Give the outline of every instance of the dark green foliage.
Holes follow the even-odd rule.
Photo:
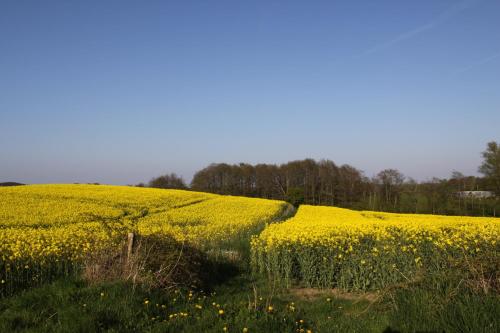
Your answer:
[[[496,142],[492,141],[487,144],[487,148],[482,154],[483,158],[483,162],[479,168],[479,172],[485,175],[486,179],[491,185],[494,189],[498,196],[500,193],[500,145]]]
[[[186,189],[187,187],[183,179],[175,174],[176,173],[170,173],[172,174],[168,174],[164,175],[151,179],[149,183],[148,182],[148,187],[158,188],[171,189]],[[142,186],[144,186],[143,183]]]
[[[363,210],[409,213],[424,213],[448,215],[498,216],[500,211],[500,201],[498,197],[484,198],[459,195],[463,191],[495,191],[495,186],[490,177],[482,178],[471,176],[467,177],[455,171],[449,179],[434,179],[419,183],[406,177],[397,170],[393,169],[383,170],[372,179],[365,177],[361,171],[349,165],[337,166],[333,161],[305,159],[298,161],[292,161],[282,165],[266,164],[251,165],[245,164],[230,165],[225,163],[213,164],[197,172],[192,180],[191,189],[220,194],[239,195],[284,200],[296,205],[304,204],[327,205]]]
[[[285,200],[295,207],[297,207],[304,203],[305,200],[304,195],[304,190],[301,188],[296,187],[288,189]]]

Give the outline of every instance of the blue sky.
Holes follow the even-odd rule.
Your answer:
[[[0,181],[18,181],[31,183],[68,182],[136,183],[166,172],[176,172],[189,181],[194,172],[212,162],[281,163],[306,157],[333,159],[337,164],[349,163],[371,176],[385,168],[395,168],[418,180],[447,176],[454,170],[475,175],[487,142],[500,139],[500,0],[380,1],[267,1],[0,1]]]

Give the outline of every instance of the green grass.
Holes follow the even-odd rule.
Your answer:
[[[500,312],[500,303],[498,295],[482,295],[474,293],[456,278],[431,277],[413,284],[382,292],[377,300],[366,300],[364,295],[342,294],[316,290],[311,297],[304,297],[304,290],[275,290],[265,279],[253,278],[244,272],[213,288],[210,292],[193,291],[193,295],[189,298],[189,290],[179,290],[169,293],[159,290],[134,289],[124,282],[90,285],[80,280],[62,280],[20,293],[14,296],[0,300],[0,332],[26,331],[30,332],[224,332],[224,326],[228,332],[243,332],[244,327],[250,332],[298,332],[310,330],[314,332],[497,332],[500,328],[497,317]],[[225,312],[221,315],[217,312],[221,309]]]

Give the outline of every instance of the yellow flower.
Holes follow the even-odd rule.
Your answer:
[[[145,236],[152,235],[169,236],[180,242],[188,242],[192,245],[201,249],[216,249],[241,237],[263,227],[282,213],[289,205],[282,201],[226,196],[190,191],[99,185],[31,185],[14,188],[0,188],[0,261],[7,272],[11,271],[9,265],[15,266],[15,272],[19,272],[19,279],[26,279],[26,271],[34,280],[39,271],[58,271],[63,263],[70,266],[79,267],[89,254],[103,252],[118,248],[125,238],[128,232],[133,231]],[[189,298],[194,297],[193,293],[189,291]],[[37,272],[33,271],[33,266],[37,266]],[[146,210],[152,214],[144,214]],[[24,268],[21,275],[20,268]]]
[[[287,278],[294,275],[294,271],[297,267],[304,279],[313,280],[329,279],[332,271],[351,271],[355,265],[367,265],[354,275],[374,287],[384,283],[383,274],[395,274],[395,278],[402,279],[401,274],[396,274],[396,268],[416,274],[415,269],[426,265],[429,259],[442,261],[445,265],[450,258],[467,255],[473,256],[487,250],[493,253],[499,251],[500,218],[403,214],[348,210],[342,208],[301,205],[294,217],[282,223],[269,224],[259,235],[252,238],[251,244],[253,265],[259,270]],[[355,279],[351,275],[339,277],[344,285],[352,285]],[[319,266],[317,271],[326,276],[318,276],[308,272],[308,267],[313,264]],[[299,267],[283,263],[298,262]],[[374,258],[383,256],[385,260],[370,260]],[[326,260],[333,257],[343,260]],[[308,256],[301,256],[306,250]],[[372,272],[377,273],[375,277],[371,276]],[[372,262],[378,266],[372,267]]]
[[[218,313],[219,315],[223,315],[224,314],[224,310],[220,309],[219,308]]]

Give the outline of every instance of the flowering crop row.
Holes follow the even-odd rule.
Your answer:
[[[116,246],[126,238],[127,232],[137,232],[143,234],[167,234],[180,241],[187,241],[201,249],[224,244],[231,246],[244,235],[248,245],[249,233],[262,228],[282,211],[286,206],[284,202],[256,199],[222,196],[199,192],[97,185],[32,185],[15,187],[0,188],[0,271],[0,294],[19,285],[31,285],[50,278],[55,273],[74,271],[89,253]]]
[[[279,216],[287,206],[282,202],[259,199],[252,199],[240,197],[220,196],[196,204],[148,216],[140,220],[138,228],[140,234],[168,234],[180,241],[187,241],[193,244],[198,244],[205,249],[231,249],[240,245],[248,247],[250,236],[259,232],[264,228],[266,223],[270,222]]]
[[[280,279],[287,285],[297,280],[308,286],[323,287],[337,287],[349,290],[362,289],[376,289],[390,284],[413,279],[418,271],[425,269],[439,270],[447,267],[451,261],[466,257],[475,257],[484,253],[498,256],[500,248],[500,218],[456,217],[416,214],[397,214],[350,210],[332,207],[301,206],[295,217],[281,224],[269,225],[259,236],[252,239],[252,265],[255,270]]]

